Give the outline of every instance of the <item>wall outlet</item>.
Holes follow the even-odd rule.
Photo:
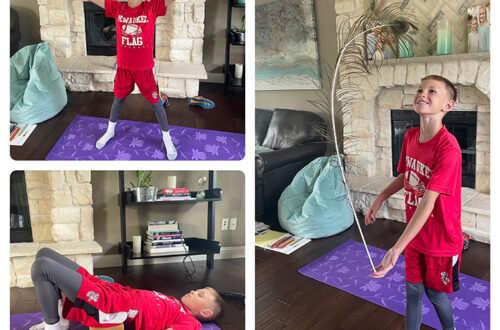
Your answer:
[[[229,224],[229,230],[235,230],[237,226],[237,218],[231,218]]]
[[[229,220],[228,218],[222,218],[221,223],[221,230],[228,230]]]

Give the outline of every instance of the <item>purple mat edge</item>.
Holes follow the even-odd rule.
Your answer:
[[[72,120],[61,136],[58,139],[47,155],[45,156],[45,160],[50,161],[68,161],[68,159],[62,159],[57,156],[54,151],[63,138],[72,128],[77,125],[77,121],[81,118],[96,118],[108,120],[108,118],[87,116],[77,114]],[[244,150],[242,158],[227,159],[225,160],[232,161],[239,161],[244,159],[246,155],[246,133],[241,133],[227,132],[215,130],[202,129],[180,126],[170,125],[171,128],[183,129],[186,128],[191,129],[195,129],[202,132],[219,132],[225,134],[229,136],[239,137],[243,137],[243,142],[242,140]],[[144,124],[144,122],[135,121],[129,120],[122,120],[118,120],[122,122],[135,123],[140,123]],[[175,161],[188,161],[190,160],[184,159],[178,159]],[[146,124],[159,125],[158,123],[148,123]],[[144,161],[156,161],[151,159],[147,159]],[[95,161],[110,161],[108,160],[92,160]],[[204,160],[207,161],[218,161],[216,160]],[[158,161],[166,161],[160,159]],[[140,160],[132,160],[135,161],[142,161]]]

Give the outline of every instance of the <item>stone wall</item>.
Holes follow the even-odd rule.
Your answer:
[[[90,171],[26,171],[25,175],[33,238],[33,243],[14,243],[10,245],[10,280],[11,286],[27,287],[32,285],[30,273],[31,265],[38,250],[43,247],[50,247],[84,267],[91,273],[93,272],[92,253],[101,253],[102,249],[94,240],[91,176]]]
[[[94,240],[93,225],[92,188],[90,181],[90,171],[53,171],[49,172],[37,171],[26,171],[25,174],[34,242],[88,241]]]
[[[167,11],[166,16],[158,17],[156,27],[156,59],[180,63],[202,64],[205,10],[205,0],[177,0]],[[78,55],[82,56],[86,55],[84,7],[84,0],[38,0],[39,7],[41,39],[49,43],[56,57],[69,57]]]

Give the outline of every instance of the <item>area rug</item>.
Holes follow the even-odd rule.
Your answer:
[[[27,330],[32,326],[43,322],[43,318],[42,313],[28,313],[24,314],[10,314],[10,330]],[[221,330],[218,326],[213,323],[202,323],[202,330]],[[73,330],[88,330],[88,327],[75,322],[71,322],[70,329]]]
[[[395,267],[382,279],[370,279],[371,267],[366,252],[362,243],[350,240],[299,270],[302,274],[391,310],[405,316],[405,280],[404,257],[400,256]],[[467,275],[459,274],[460,290],[449,295],[453,307],[456,329],[490,329],[490,283]],[[430,301],[425,297],[423,303],[423,323],[440,330],[439,320]],[[369,250],[375,264],[378,265],[387,251],[369,246]]]
[[[46,160],[166,160],[165,148],[162,139],[160,124],[123,120],[118,120],[115,129],[115,137],[101,150],[95,149],[95,143],[106,131],[108,122],[107,118],[90,117],[77,115],[73,120],[47,156]],[[245,135],[236,133],[224,132],[175,126],[170,126],[170,134],[178,152],[177,160],[241,160],[245,153]]]

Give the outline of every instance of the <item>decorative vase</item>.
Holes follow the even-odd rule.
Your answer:
[[[129,189],[130,193],[131,201],[134,202],[154,201],[156,200],[157,188],[155,187],[140,187],[136,188],[133,188]]]
[[[437,30],[436,55],[446,55],[451,54],[452,50],[452,35],[451,22],[448,20],[439,20],[437,23]]]

